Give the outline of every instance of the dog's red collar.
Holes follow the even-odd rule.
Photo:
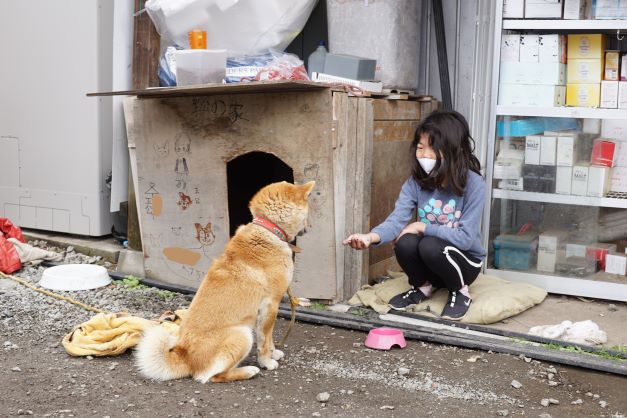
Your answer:
[[[288,237],[284,230],[277,225],[271,221],[265,218],[257,217],[253,217],[253,223],[261,226],[265,228],[274,234],[283,241],[288,242]]]
[[[288,237],[284,230],[277,225],[271,221],[265,218],[259,217],[253,217],[252,223],[263,227],[275,235],[280,239],[288,244],[292,250],[294,252],[298,253],[302,251],[299,247],[293,244],[288,241]]]

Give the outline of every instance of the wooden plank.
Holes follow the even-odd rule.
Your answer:
[[[347,201],[346,194],[347,174],[346,170],[347,160],[347,130],[348,124],[347,113],[348,98],[346,93],[338,92],[333,92],[333,166],[334,188],[335,241],[336,263],[336,281],[337,301],[344,299],[345,259],[348,253],[349,248],[342,246],[342,241],[349,234],[346,225],[346,215]]]
[[[352,97],[347,97],[346,102],[346,152],[347,156],[346,163],[346,187],[345,192],[346,196],[345,219],[345,236],[355,233],[368,232],[355,229],[354,211],[353,209],[356,201],[359,197],[357,187],[358,180],[357,175],[353,175],[357,170],[358,151],[357,150],[357,102],[359,99]],[[344,271],[343,284],[343,300],[352,297],[353,278],[356,265],[361,265],[362,253],[349,247],[345,247]]]
[[[159,86],[158,71],[158,67],[160,47],[160,37],[148,15],[145,11],[135,16],[134,23],[134,41],[132,71],[132,81],[134,89],[143,89]],[[143,7],[144,2],[139,0],[135,0],[135,13],[139,12]]]
[[[373,101],[373,116],[374,120],[421,120],[421,103],[416,101],[404,100],[393,100],[377,99]]]
[[[286,92],[305,91],[319,90],[331,88],[338,90],[327,84],[308,81],[287,80],[271,81],[260,81],[244,83],[216,84],[218,83],[210,84],[187,86],[163,87],[122,91],[87,93],[88,97],[97,96],[134,95],[132,96],[157,98],[164,97],[185,97],[203,95],[242,94]]]
[[[369,270],[368,279],[369,283],[373,283],[373,281],[376,277],[387,275],[389,271],[395,271],[400,272],[402,270],[397,261],[395,256],[394,255],[372,264],[369,266]]]
[[[416,129],[420,123],[420,121],[374,121],[373,126],[373,139],[375,142],[388,141],[412,141],[414,137]]]

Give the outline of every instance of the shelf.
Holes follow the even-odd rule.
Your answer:
[[[607,198],[600,198],[584,196],[567,195],[544,193],[520,191],[506,190],[496,188],[492,190],[492,198],[537,202],[586,206],[627,209],[627,199]]]
[[[503,106],[497,105],[496,112],[497,116],[528,116],[551,117],[591,118],[600,119],[627,119],[627,109],[609,109],[581,107],[544,107],[522,106]]]
[[[585,30],[601,30],[606,31],[627,30],[627,20],[573,20],[551,19],[503,19],[503,29],[512,30],[574,30],[578,31]]]
[[[627,302],[627,277],[625,277],[625,283],[615,283],[597,280],[591,280],[542,274],[508,270],[502,270],[491,268],[486,268],[485,274],[505,279],[511,281],[528,283],[542,288],[551,293],[619,301]]]

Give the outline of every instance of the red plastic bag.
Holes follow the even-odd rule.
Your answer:
[[[7,238],[15,238],[22,242],[26,242],[19,227],[15,226],[8,218],[0,218],[0,271],[6,274],[9,274],[20,269],[22,266],[18,253],[14,246]]]
[[[273,80],[301,80],[308,81],[310,80],[305,69],[303,61],[293,54],[270,51],[274,58],[256,75],[255,79],[260,81]]]
[[[21,229],[13,224],[8,218],[0,218],[0,232],[4,233],[5,238],[15,238],[24,243],[26,242],[23,236]]]

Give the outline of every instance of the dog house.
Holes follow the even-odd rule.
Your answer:
[[[281,180],[300,183],[315,180],[316,186],[310,199],[311,230],[297,241],[303,252],[296,255],[293,289],[295,295],[317,299],[340,300],[350,297],[370,277],[383,273],[395,263],[390,246],[363,252],[343,247],[340,241],[352,232],[365,231],[383,220],[392,209],[399,190],[409,172],[408,148],[419,120],[436,106],[436,102],[430,98],[415,100],[390,100],[349,96],[345,91],[314,83],[281,82],[154,89],[125,93],[136,95],[125,100],[125,115],[147,277],[173,284],[197,288],[215,256],[219,256],[238,225],[251,220],[247,205],[253,194],[264,185]]]

